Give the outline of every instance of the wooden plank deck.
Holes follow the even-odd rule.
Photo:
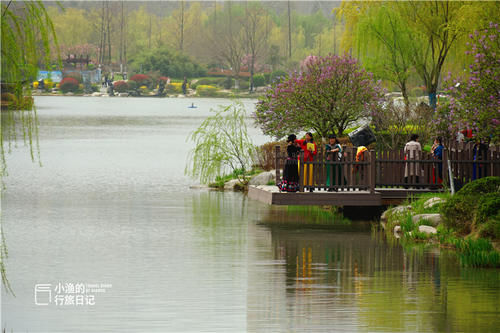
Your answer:
[[[263,185],[259,186],[250,185],[248,192],[249,198],[260,201],[264,203],[276,205],[322,205],[345,206],[382,206],[382,197],[380,193],[370,193],[370,191],[355,191],[333,192],[322,191],[308,192],[297,192],[293,193],[279,192],[277,186],[267,186]]]
[[[273,185],[267,185],[255,186],[249,186],[248,194],[250,198],[265,203],[275,205],[322,205],[345,206],[371,206],[394,205],[398,204],[409,198],[424,193],[430,193],[429,189],[376,188],[374,194],[369,191],[352,191],[330,192],[325,191],[305,192],[297,192],[293,193],[279,192],[277,186]]]

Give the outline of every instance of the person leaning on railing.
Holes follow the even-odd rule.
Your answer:
[[[304,162],[312,162],[317,154],[317,147],[314,141],[312,133],[308,132],[305,136],[305,140],[296,140],[297,143],[304,152]],[[304,186],[310,186],[310,192],[313,192],[313,165],[309,163],[309,168],[304,168]],[[299,167],[300,169],[300,164]]]
[[[325,146],[326,153],[326,157],[327,161],[337,162],[341,160],[342,154],[342,148],[338,141],[337,137],[332,133],[329,137],[329,143]],[[327,173],[326,184],[329,192],[333,191],[338,189],[336,188],[331,188],[332,185],[340,185],[341,181],[342,173],[342,166],[334,164],[335,165],[327,165]],[[337,179],[338,184],[335,183]]]
[[[433,182],[434,184],[439,183],[437,184],[442,184],[443,180],[442,179],[442,167],[443,151],[444,147],[442,143],[442,138],[440,137],[436,137],[434,141],[433,145],[431,148],[431,152],[434,159],[440,161],[436,163],[437,165],[437,175],[436,172],[436,168],[434,167],[432,171],[433,171]]]
[[[409,162],[412,160],[419,160],[421,157],[422,149],[420,144],[418,141],[419,136],[416,134],[412,134],[409,142],[405,145],[404,149],[405,159],[406,160],[405,167],[404,182],[409,184],[409,176],[410,178],[414,177],[415,183],[419,184],[419,177],[421,173],[420,167],[418,162]]]

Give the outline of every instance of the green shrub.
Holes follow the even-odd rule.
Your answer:
[[[265,83],[266,84],[270,84],[271,73],[264,73]]]
[[[234,80],[229,76],[225,78],[223,82],[223,87],[226,89],[231,89],[234,85]]]
[[[445,225],[449,228],[453,228],[458,232],[463,234],[467,234],[471,232],[474,218],[474,212],[476,204],[476,198],[472,196],[464,196],[456,194],[440,206],[440,213],[443,217],[443,221]]]
[[[205,85],[198,85],[196,89],[196,91],[199,96],[208,97],[215,97],[217,94],[217,89],[215,86]]]
[[[467,184],[461,189],[457,193],[457,195],[473,195],[475,196],[483,194],[492,193],[500,193],[500,177],[485,177],[474,181]]]
[[[249,88],[249,82],[244,80],[240,80],[239,83],[239,89],[246,90],[250,89]]]
[[[496,215],[489,218],[486,221],[482,226],[480,232],[480,236],[483,237],[491,237],[496,239],[500,239],[500,212],[496,214]]]
[[[127,83],[129,89],[132,90],[136,90],[139,86],[137,82],[132,80],[128,80]]]
[[[467,184],[451,198],[441,205],[440,212],[443,217],[445,225],[456,230],[460,233],[468,233],[472,231],[474,227],[479,229],[482,233],[486,233],[497,238],[495,231],[498,227],[495,221],[495,217],[498,213],[500,209],[500,200],[499,196],[500,188],[500,177],[485,177]],[[489,226],[480,226],[487,222]]]
[[[282,70],[277,70],[271,73],[270,81],[271,83],[276,80],[282,77],[287,77],[288,75],[288,73]]]
[[[476,213],[476,223],[483,223],[491,217],[494,216],[500,212],[500,195],[497,193],[489,193],[480,197],[479,198],[478,206]]]
[[[258,87],[265,86],[266,84],[266,80],[264,76],[265,75],[254,75],[253,80],[254,87]]]

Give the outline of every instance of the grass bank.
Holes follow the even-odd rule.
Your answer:
[[[500,268],[500,177],[486,177],[470,183],[465,186],[453,196],[448,193],[437,194],[433,193],[425,194],[407,201],[400,206],[390,209],[384,214],[386,237],[400,237],[401,243],[405,246],[413,244],[422,243],[455,249],[462,265],[470,267],[483,267]],[[429,200],[436,197],[434,205],[429,205]],[[421,228],[421,226],[435,227],[435,232],[430,228]],[[421,214],[429,214],[421,218],[417,218]],[[396,229],[398,235],[393,234]]]

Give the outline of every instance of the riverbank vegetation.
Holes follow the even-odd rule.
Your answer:
[[[246,182],[246,178],[252,166],[253,159],[255,152],[255,148],[247,132],[247,127],[245,121],[246,113],[242,102],[236,101],[227,106],[221,106],[217,109],[212,109],[213,115],[205,119],[198,129],[191,133],[188,139],[194,143],[194,147],[189,154],[185,172],[192,177],[199,179],[201,183],[210,183],[222,178],[228,173],[236,175],[242,184]]]
[[[472,182],[466,185],[452,197],[449,193],[427,194],[406,202],[402,205],[385,213],[385,228],[387,237],[393,238],[395,232],[406,245],[418,243],[437,244],[443,247],[455,248],[461,263],[466,266],[477,267],[500,267],[500,177],[486,177]],[[431,226],[436,227],[435,232],[428,228],[423,228],[419,226]]]

